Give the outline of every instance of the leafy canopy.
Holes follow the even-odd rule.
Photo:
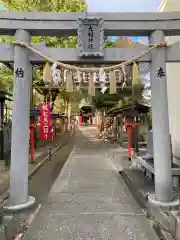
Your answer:
[[[5,6],[8,10],[19,11],[33,11],[42,12],[40,11],[49,12],[83,12],[86,6],[83,0],[27,0],[20,0],[22,1],[16,0],[4,0],[3,2]],[[35,43],[40,43],[41,41],[45,42],[47,46],[52,47],[76,47],[77,39],[76,37],[71,37],[73,36],[67,37],[46,37],[43,36],[39,37],[33,37],[32,40]]]
[[[41,12],[39,11],[52,12],[80,12],[84,11],[85,7],[85,4],[83,0],[27,0],[6,0],[2,1],[6,9],[13,11],[34,11]],[[43,41],[47,46],[52,47],[60,47],[64,48],[71,47],[76,47],[77,39],[77,38],[72,36],[66,37],[47,37],[41,36],[39,37],[32,37],[33,44],[34,43],[39,43]],[[13,84],[13,71],[3,64],[1,64],[0,67],[0,89],[3,90],[9,90],[9,88],[12,92]],[[0,36],[0,43],[11,43],[14,38],[15,37],[7,36]]]
[[[86,6],[85,1],[81,0],[5,0],[1,1],[4,3],[6,9],[13,11],[34,11],[38,12],[42,11],[47,12],[83,12]],[[77,37],[73,36],[65,37],[53,37],[42,36],[38,37],[32,37],[33,43],[37,43],[44,42],[48,47],[75,48],[77,44]],[[0,68],[0,88],[12,88],[12,70],[10,70],[6,67],[3,64]],[[107,101],[107,105],[113,105],[117,101],[123,97],[118,95],[119,96],[107,96],[108,94],[103,95],[99,94],[93,99],[94,104],[100,106]],[[5,36],[0,36],[0,42],[4,42],[9,43],[13,40],[13,37]],[[116,42],[112,41],[107,38],[106,41],[105,47],[116,47]],[[87,93],[82,94],[78,95],[80,93],[74,93],[72,98],[74,102],[76,97],[78,102],[80,98],[84,97]],[[61,92],[61,96],[66,98],[68,97],[68,93],[64,93],[65,97]],[[36,74],[36,82],[41,77]]]

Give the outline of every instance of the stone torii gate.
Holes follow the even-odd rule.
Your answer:
[[[180,35],[180,13],[95,13],[88,13],[88,17],[83,13],[51,13],[13,12],[1,11],[0,22],[0,35],[9,35],[14,36],[16,40],[27,44],[31,44],[31,36],[76,36],[78,26],[79,44],[79,50],[70,48],[66,49],[59,48],[59,49],[36,46],[43,54],[50,57],[56,61],[67,63],[100,63],[113,64],[125,61],[131,59],[147,50],[148,46],[140,45],[132,49],[114,48],[104,49],[102,40],[103,36],[149,36],[150,44],[157,44],[165,42],[165,36]],[[21,77],[14,75],[13,111],[12,120],[12,136],[11,159],[10,188],[10,200],[5,204],[4,208],[13,211],[31,206],[35,200],[33,197],[28,197],[28,139],[30,90],[32,82],[32,64],[44,62],[45,60],[22,46],[10,44],[0,44],[0,62],[6,63],[10,62],[14,62],[14,74],[17,69],[22,69],[23,73]],[[169,46],[157,48],[138,59],[139,62],[151,62],[151,70],[150,74],[151,78],[152,98],[152,114],[154,153],[155,179],[155,195],[148,197],[152,203],[162,205],[175,205],[180,203],[173,198],[172,189],[172,175],[170,151],[169,125],[168,112],[167,92],[166,69],[166,62],[180,62],[180,42]],[[87,29],[84,25],[92,25],[98,25],[96,35],[97,47],[96,51],[87,50],[87,45],[81,36],[87,36]],[[159,75],[156,73],[159,69],[163,70],[163,74]],[[88,18],[83,22],[84,18]]]

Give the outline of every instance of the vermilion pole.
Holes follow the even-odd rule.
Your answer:
[[[79,116],[79,125],[82,126],[82,116]]]
[[[126,125],[128,137],[128,159],[131,160],[132,158],[132,136],[133,124],[129,124],[131,123],[127,124]]]
[[[30,126],[30,153],[31,161],[34,161],[34,157],[35,151],[34,147],[35,147],[34,130],[34,127],[32,126]]]
[[[53,122],[52,127],[52,142],[54,142],[55,138],[55,122]]]

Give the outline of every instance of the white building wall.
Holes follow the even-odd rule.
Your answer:
[[[180,63],[167,63],[167,78],[168,96],[169,116],[170,125],[170,129],[172,141],[172,145],[174,158],[174,162],[180,165]],[[161,12],[180,11],[180,0],[164,0],[161,5],[159,9],[160,13]],[[174,36],[172,37],[166,37],[167,44],[171,44],[180,41],[180,36]]]

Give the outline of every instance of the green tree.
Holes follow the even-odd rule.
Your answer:
[[[0,63],[0,90],[10,91],[11,93],[13,86],[13,79],[12,70],[13,68],[11,64],[4,65],[3,63]],[[7,37],[7,41],[5,41],[5,38],[1,37],[0,38],[0,44],[3,43],[7,42],[8,44],[11,41],[10,38]]]
[[[80,12],[84,11],[85,7],[85,1],[81,0],[27,0],[3,0],[4,5],[8,10],[21,11],[35,11],[40,12],[38,11],[53,12]],[[49,47],[57,47],[66,48],[71,47],[75,48],[77,44],[77,37],[73,36],[67,37],[53,37],[41,36],[39,37],[32,37],[32,41],[37,44],[43,41]],[[12,90],[12,70],[10,70],[6,67],[2,67],[4,68],[0,69],[2,82],[6,83],[8,81],[4,80],[9,76],[9,82]],[[34,82],[41,82],[41,78],[42,72],[38,71],[40,70],[36,68],[34,76],[35,76]],[[76,102],[80,101],[80,97],[82,97],[82,91],[73,93],[71,99],[73,98],[74,103],[76,97]],[[67,105],[67,101],[69,101],[69,95],[65,91],[61,91],[60,95],[64,100],[64,104]],[[10,43],[13,39],[13,37],[6,37],[2,36],[0,39],[1,42]],[[117,45],[112,41],[107,38],[105,45],[105,47],[114,47]],[[43,94],[43,91],[39,90],[38,92]],[[87,95],[83,92],[83,96]],[[1,82],[0,85],[1,88]]]
[[[2,90],[6,91],[11,92],[13,87],[13,79],[12,70],[10,68],[3,64],[0,64],[0,90]]]
[[[108,40],[105,41],[105,48],[111,48],[116,47],[116,42],[108,39]]]
[[[35,11],[40,12],[38,11],[55,12],[81,12],[85,9],[85,4],[83,0],[68,0],[70,1],[64,0],[34,0],[36,1],[30,0],[20,0],[22,1],[16,0],[4,0],[3,2],[5,6],[8,10],[17,11]],[[32,37],[33,44],[34,43],[40,43],[41,41],[45,42],[46,45],[50,47],[76,47],[77,39],[76,37],[47,37],[41,36],[39,37]],[[2,64],[0,66],[0,89],[11,89],[12,91],[13,85],[13,67],[8,68],[6,65]],[[8,36],[0,36],[0,43],[11,43],[14,39],[14,37]],[[40,81],[41,75],[39,72],[39,68],[35,71],[36,78],[35,80],[36,82]]]
[[[128,99],[128,103],[135,103],[133,104],[140,102],[142,97],[141,95],[142,91],[141,81],[140,76],[136,76],[136,84],[132,85],[133,74],[132,73],[132,69],[131,65],[126,67],[127,78],[127,82],[128,88],[124,88],[123,91],[121,88],[117,89],[117,94],[109,95],[108,90],[103,94],[99,91],[98,90],[96,95],[93,99],[93,104],[99,109],[101,108],[106,109],[111,108],[117,105],[120,100],[122,100],[123,105],[126,105],[125,101],[124,103],[124,98],[127,97]],[[112,42],[111,40],[107,39],[106,44],[107,47],[128,48],[134,48],[135,46],[136,45],[130,42],[126,39],[120,37],[115,41]]]
[[[84,11],[85,7],[85,4],[83,0],[68,0],[70,1],[64,0],[20,0],[22,1],[16,0],[4,0],[3,2],[5,6],[8,10],[23,11],[34,11],[41,12],[39,11],[52,12],[80,12]],[[32,40],[34,43],[38,43],[42,41],[44,41],[45,42],[47,46],[54,47],[76,47],[77,39],[76,37],[47,37],[42,36],[38,37],[33,37]]]

